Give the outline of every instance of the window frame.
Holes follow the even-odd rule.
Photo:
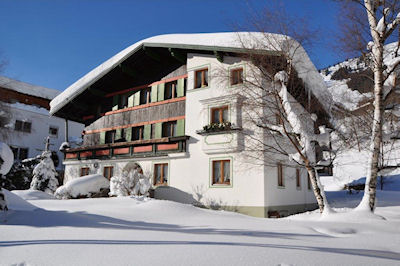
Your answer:
[[[284,176],[283,166],[282,163],[277,163],[277,184],[279,188],[283,188],[285,187]]]
[[[211,185],[214,186],[232,186],[232,159],[222,158],[220,159],[211,159]],[[214,170],[214,165],[217,163],[221,164],[220,165],[220,173],[222,181],[223,182],[213,182],[215,181]],[[229,166],[227,170],[229,171],[229,182],[226,182],[224,173],[225,175],[226,170],[224,166],[225,164],[223,163],[228,162],[229,162]]]
[[[24,121],[16,119],[14,125],[14,131],[24,132],[27,133],[31,133],[32,129],[32,122],[26,121]],[[26,126],[29,125],[29,127]],[[18,123],[18,127],[17,125]]]
[[[177,98],[177,80],[173,80],[175,81],[167,82],[165,83],[164,88],[164,100],[167,100]],[[169,98],[167,98],[167,90],[169,90],[169,86],[170,84],[171,92],[171,97]]]
[[[243,67],[235,67],[237,68],[230,69],[230,86],[235,86],[243,84],[243,75],[244,71]],[[237,78],[237,83],[234,83],[234,77],[237,75],[239,75],[235,78]],[[240,75],[237,74],[240,73],[242,74]]]
[[[55,126],[51,126],[50,124],[49,129],[49,133],[50,137],[54,137],[57,138],[58,136],[59,128]],[[56,133],[54,134],[51,133],[52,128],[54,130],[56,130]]]
[[[203,68],[195,70],[194,77],[194,89],[198,89],[208,87],[209,85],[209,80],[208,73],[209,69],[210,68],[207,67]],[[196,87],[196,85],[198,82],[197,73],[200,72],[201,72],[201,80],[200,87]],[[205,84],[206,76],[207,75],[207,85]],[[206,73],[207,71],[207,74]]]
[[[80,177],[85,176],[90,174],[90,167],[81,167],[80,170]],[[84,174],[85,173],[87,174]]]
[[[114,166],[104,166],[103,169],[103,176],[109,180],[110,180],[113,175],[113,170]],[[108,171],[107,176],[106,175],[106,170]]]
[[[230,121],[229,117],[228,120],[227,121],[223,121],[223,111],[226,110],[227,110],[229,116],[229,105],[222,105],[224,106],[213,107],[212,106],[210,111],[211,113],[210,120],[210,124],[215,123],[219,123],[230,122],[229,119]],[[218,110],[219,112],[218,118],[219,122],[213,122],[215,117],[214,115],[214,111],[215,111]]]
[[[296,187],[297,189],[301,189],[301,172],[299,168],[296,168]]]
[[[147,87],[147,88],[140,90],[140,96],[139,105],[142,105],[151,103],[151,87]],[[142,102],[142,99],[146,98],[145,99],[147,100],[144,102]],[[146,97],[142,97],[142,96],[146,96]]]
[[[163,122],[161,126],[161,136],[164,137],[172,137],[176,136],[177,126],[177,120],[175,120],[171,121]],[[168,125],[170,126],[169,131],[171,132],[167,132],[170,134],[168,135],[163,134],[169,129],[164,130]]]
[[[167,162],[159,162],[153,164],[153,186],[168,186],[169,178],[169,163]],[[156,174],[158,173],[156,169],[157,169],[158,165],[160,168],[160,183],[157,183]],[[167,167],[166,176],[164,170],[164,169],[165,164]],[[167,178],[167,180],[165,183],[165,175]]]
[[[131,141],[143,140],[144,138],[144,126],[138,126],[136,127],[132,127],[131,130]],[[137,135],[133,133],[135,132],[133,131],[138,130],[139,134],[139,138],[137,139],[133,139],[135,138],[133,137]]]

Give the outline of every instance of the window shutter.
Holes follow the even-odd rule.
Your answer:
[[[177,120],[176,132],[176,136],[184,136],[185,134],[185,119],[179,119],[181,120]]]
[[[184,78],[177,80],[177,97],[183,97],[184,95]]]
[[[158,101],[163,101],[164,99],[164,93],[165,83],[162,83],[158,85]]]
[[[125,135],[126,141],[131,141],[132,139],[132,128],[126,128],[125,131]]]
[[[115,140],[121,139],[122,135],[122,129],[116,129],[115,138]]]
[[[134,106],[136,106],[140,105],[140,91],[139,91],[135,93],[134,96]]]
[[[162,137],[162,123],[156,123],[155,126],[155,138],[157,139]]]
[[[158,92],[157,87],[158,89],[157,85],[153,85],[151,88],[151,102],[157,102]]]
[[[131,94],[128,98],[128,107],[133,107],[134,106],[134,102],[135,94]]]
[[[100,132],[100,138],[99,143],[101,144],[105,144],[105,141],[106,131],[102,131],[104,132]]]
[[[118,110],[119,96],[120,95],[114,95],[113,98],[112,110]]]
[[[148,125],[144,125],[143,140],[144,138],[146,140],[151,139],[151,124],[146,124]]]

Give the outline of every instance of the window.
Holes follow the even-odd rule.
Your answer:
[[[234,85],[243,84],[243,68],[239,68],[237,69],[232,69],[230,75],[231,85]]]
[[[126,94],[121,94],[119,98],[119,108],[122,109],[127,107],[128,105],[128,95]]]
[[[283,167],[282,164],[278,163],[277,166],[277,170],[278,182],[278,186],[280,187],[284,187],[283,171]]]
[[[113,166],[106,166],[105,168],[104,166],[103,172],[103,176],[108,179],[110,180],[110,179],[113,175]]]
[[[28,154],[29,150],[28,148],[23,148],[11,146],[11,148],[13,152],[14,156],[14,160],[20,160],[20,161],[28,158]]]
[[[297,188],[301,188],[301,184],[300,173],[300,169],[296,169],[296,186]]]
[[[49,129],[49,135],[53,137],[57,137],[58,135],[58,128],[56,127],[50,126]]]
[[[132,130],[132,141],[137,140],[142,140],[143,138],[143,136],[144,126],[139,126],[141,127],[133,127]]]
[[[20,120],[16,120],[15,125],[15,131],[20,131],[30,133],[31,131],[31,122],[22,121]]]
[[[107,131],[105,135],[105,143],[114,143],[115,137],[115,135],[116,131],[114,130],[110,131]]]
[[[150,103],[151,88],[147,88],[140,91],[140,103],[141,105],[144,104]]]
[[[82,167],[80,172],[80,176],[84,176],[89,175],[89,167]]]
[[[207,87],[208,85],[208,69],[206,68],[207,69],[203,69],[195,71],[195,87],[193,88],[198,88]]]
[[[168,163],[162,163],[160,164],[155,164],[154,167],[154,185],[167,185],[168,181]]]
[[[311,189],[311,182],[310,177],[307,171],[307,187],[310,191]]]
[[[176,135],[176,133],[177,121],[170,121],[162,124],[162,137],[171,137]]]
[[[177,94],[176,88],[177,82],[175,81],[171,82],[169,82],[165,84],[165,88],[164,97],[165,100],[175,98]]]
[[[221,107],[212,108],[211,110],[211,123],[221,123],[228,122],[228,106],[223,106]]]
[[[213,161],[212,162],[212,184],[214,185],[219,184],[230,185],[230,160],[215,160]]]

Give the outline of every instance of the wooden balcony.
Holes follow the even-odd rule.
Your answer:
[[[128,142],[113,143],[75,148],[65,150],[65,160],[78,160],[101,159],[133,158],[140,158],[164,156],[170,153],[186,152],[186,141],[190,136],[181,136],[179,137],[166,137],[158,139],[144,140],[140,140]]]

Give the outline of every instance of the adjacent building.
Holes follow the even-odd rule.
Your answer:
[[[27,158],[31,158],[41,154],[45,147],[46,138],[50,136],[50,148],[54,153],[58,155],[59,162],[57,169],[61,171],[63,167],[62,162],[64,156],[59,150],[60,145],[66,140],[65,132],[65,119],[49,115],[49,102],[60,93],[60,91],[30,84],[5,77],[0,75],[0,141],[8,144],[14,152],[14,160],[19,161]],[[69,126],[69,136],[80,137],[83,130],[83,124],[70,121]]]

